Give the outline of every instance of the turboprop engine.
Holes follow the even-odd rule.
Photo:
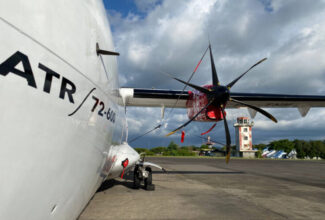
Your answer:
[[[209,122],[215,122],[223,120],[223,116],[221,107],[219,105],[215,105],[211,104],[206,110],[200,113],[199,112],[203,107],[207,105],[209,101],[208,100],[207,94],[201,92],[196,90],[193,91],[189,91],[189,98],[186,104],[187,106],[187,113],[189,118],[192,118],[198,113],[200,114],[196,117],[195,117],[194,121]],[[205,88],[210,89],[211,85],[205,85],[207,86],[202,86]]]
[[[232,102],[237,103],[250,108],[262,114],[276,123],[277,121],[274,116],[262,109],[256,106],[237,100],[230,96],[230,89],[248,72],[256,66],[265,61],[266,59],[265,57],[253,65],[247,70],[238,77],[226,85],[222,85],[219,81],[212,54],[211,46],[209,43],[209,46],[205,52],[198,65],[201,63],[202,59],[206,53],[209,48],[210,54],[211,65],[212,75],[212,85],[207,85],[202,87],[189,82],[196,71],[198,66],[196,68],[188,81],[186,82],[175,77],[172,78],[187,86],[191,87],[196,90],[190,94],[190,97],[187,103],[189,120],[185,123],[166,135],[169,136],[184,128],[194,120],[199,121],[218,121],[223,120],[225,129],[226,139],[226,153],[227,151],[226,162],[228,163],[230,157],[231,145],[231,139],[227,121],[225,109],[227,102]],[[208,132],[215,127],[213,126]],[[183,139],[183,133],[182,134]]]

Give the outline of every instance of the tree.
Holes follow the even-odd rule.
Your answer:
[[[200,149],[202,150],[203,149],[209,149],[209,146],[207,145],[203,145],[205,144],[201,145]]]
[[[288,153],[292,150],[293,150],[295,145],[293,145],[295,144],[287,139],[283,139],[283,140],[274,141],[270,143],[270,149],[279,150],[283,150],[287,153]]]
[[[321,154],[321,150],[323,146],[323,143],[320,141],[310,141],[311,148],[310,151],[310,156],[311,158],[316,157],[320,157]]]
[[[265,148],[266,148],[266,145],[264,144],[259,144],[257,145],[253,145],[253,148],[257,148],[260,152],[261,151]]]
[[[172,141],[171,141],[167,148],[169,150],[167,151],[177,150],[179,147],[177,144]]]
[[[139,154],[143,153],[147,153],[146,154],[150,151],[148,149],[144,148],[135,148],[135,149]]]
[[[303,148],[303,143],[304,145],[303,141],[299,140],[295,140],[293,141],[294,145],[294,149],[295,148],[297,153],[297,157],[301,159],[304,158],[305,158],[306,154]]]
[[[153,149],[149,150],[155,154],[163,154],[163,152],[165,152],[167,150],[166,147],[154,147],[156,148],[151,148]]]

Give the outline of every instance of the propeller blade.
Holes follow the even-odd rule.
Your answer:
[[[222,106],[221,112],[222,112],[224,124],[226,137],[226,163],[229,163],[231,151],[231,138],[229,130],[228,125],[225,114],[224,109]]]
[[[229,88],[230,88],[240,79],[248,72],[256,66],[265,61],[267,58],[263,58],[263,59],[259,61],[252,66],[245,72],[238,77],[226,86]]]
[[[170,77],[182,83],[195,89],[202,92],[203,93],[207,94],[211,92],[207,89],[203,87],[198,86],[184,81],[177,78],[169,74],[168,73],[169,77]]]
[[[158,125],[152,129],[143,134],[138,136],[134,138],[127,142],[130,143],[131,143],[136,140],[150,133],[155,130],[160,128],[162,125],[163,124],[160,124]]]
[[[212,77],[213,85],[220,85],[218,78],[217,73],[215,66],[212,52],[211,45],[210,43],[209,45],[210,55],[211,65],[212,73]]]
[[[166,137],[171,135],[175,133],[186,126],[191,122],[203,111],[210,105],[214,102],[215,99],[211,99],[209,103],[200,110],[197,114],[184,124],[171,132],[166,135]]]
[[[246,103],[236,100],[232,98],[230,98],[230,101],[244,105],[252,109],[253,109],[258,112],[262,114],[276,123],[277,123],[277,119],[272,115],[264,110],[260,108]]]

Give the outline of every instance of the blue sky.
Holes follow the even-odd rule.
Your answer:
[[[162,0],[103,0],[105,7],[109,12],[112,11],[116,12],[121,14],[123,18],[127,17],[129,14],[133,14],[142,18],[144,18],[147,14],[152,9],[156,6],[161,4]]]
[[[112,10],[116,11],[120,13],[125,17],[129,14],[127,13],[136,13],[134,14],[140,13],[137,8],[135,2],[134,4],[134,0],[103,0],[105,7],[108,10]]]
[[[169,72],[182,79],[187,79],[193,70],[205,49],[210,38],[216,65],[220,81],[225,84],[231,81],[247,68],[263,57],[268,57],[267,61],[255,68],[237,83],[231,92],[256,92],[260,93],[325,95],[325,0],[315,0],[311,5],[309,1],[281,0],[255,0],[245,1],[209,0],[104,0],[113,32],[115,47],[121,54],[118,60],[121,87],[182,89],[182,85],[164,76],[161,72]],[[325,109],[311,109],[309,113],[305,118],[301,118],[297,109],[266,109],[280,121],[276,125],[258,114],[254,120],[253,137],[253,144],[264,143],[281,138],[298,139],[325,139]],[[180,109],[173,112],[166,122],[163,128],[136,141],[131,145],[137,147],[154,147],[158,145],[166,145],[172,140],[180,144],[180,135],[175,135],[165,139],[164,135],[188,120],[186,110]],[[133,108],[128,108],[129,138],[134,137],[154,128],[159,122],[160,108]],[[201,140],[193,137],[210,128],[212,123],[199,123],[195,122],[186,127],[185,145],[192,144],[201,145]],[[201,85],[209,84],[211,80],[211,72],[208,57],[206,57],[191,82]],[[249,116],[246,109],[227,110],[232,137],[235,144],[235,134],[232,126],[237,116]],[[212,138],[225,143],[223,123],[219,123],[212,134]]]

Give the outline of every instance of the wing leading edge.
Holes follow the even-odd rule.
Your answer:
[[[124,88],[120,88],[120,94],[123,102],[119,103],[127,106],[132,106],[155,107],[165,107],[169,108],[173,107],[178,108],[186,108],[186,103],[189,97],[188,91],[169,90],[151,89],[146,89]],[[178,99],[177,105],[175,104]]]

